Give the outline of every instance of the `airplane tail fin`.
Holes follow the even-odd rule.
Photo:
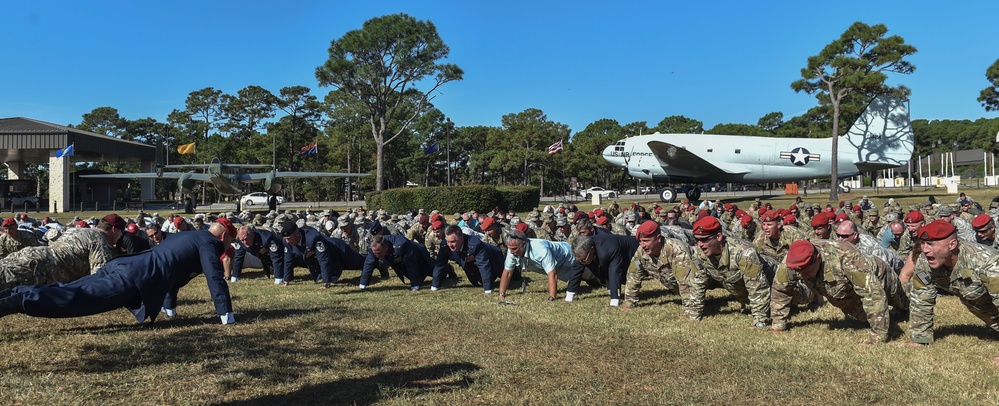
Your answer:
[[[883,96],[878,96],[869,105],[843,138],[856,149],[855,164],[863,171],[883,169],[905,165],[911,158],[914,148],[914,135],[911,125],[908,107],[905,101],[897,97]]]

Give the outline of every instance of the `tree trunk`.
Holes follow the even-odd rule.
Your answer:
[[[840,102],[841,98],[835,99],[831,97],[834,111],[833,114],[833,120],[831,152],[831,187],[829,199],[831,201],[838,201],[838,136],[840,109]]]

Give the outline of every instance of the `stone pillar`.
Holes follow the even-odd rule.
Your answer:
[[[63,213],[68,211],[67,207],[69,203],[70,189],[70,174],[69,170],[71,163],[68,158],[59,158],[55,157],[56,150],[49,151],[49,212],[52,213],[58,212]]]
[[[9,161],[11,162],[6,162],[8,169],[7,180],[19,180],[24,178],[24,162],[18,161]]]
[[[141,189],[140,196],[141,200],[146,201],[155,200],[155,179],[150,178],[148,179],[144,178],[140,180],[141,184]],[[141,172],[151,173],[155,171],[156,161],[141,161]]]

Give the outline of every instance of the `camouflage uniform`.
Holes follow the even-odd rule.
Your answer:
[[[429,232],[429,228],[425,231],[423,227],[419,222],[410,227],[406,233],[406,237],[411,240],[417,242],[421,244],[425,244],[426,237]]]
[[[439,239],[436,234],[432,231],[428,230],[426,234],[425,241],[426,242],[425,247],[427,248],[431,258],[436,260],[437,255],[441,244],[443,240]]]
[[[34,233],[24,230],[18,230],[18,236],[15,238],[5,233],[0,233],[0,258],[4,258],[15,252],[27,247],[33,247],[40,246],[41,243]]]
[[[773,282],[771,310],[774,330],[784,330],[790,317],[790,307],[795,291],[801,285],[790,282],[797,277],[803,284],[827,298],[832,305],[842,310],[847,317],[859,320],[867,320],[870,325],[870,342],[886,342],[889,325],[889,305],[901,310],[908,309],[908,300],[897,277],[881,259],[863,254],[851,244],[839,241],[812,240],[817,253],[823,262],[814,278],[804,279],[796,272],[789,270],[785,263],[780,264]]]
[[[610,222],[611,227],[610,230],[612,234],[619,235],[632,235],[627,228],[623,225],[615,221]]]
[[[96,229],[88,228],[77,228],[67,232],[49,246],[27,247],[8,256],[0,261],[0,290],[11,288],[20,285],[48,284],[58,282],[67,283],[94,272],[115,256],[114,250],[107,242],[103,233]]]
[[[896,252],[901,258],[905,258],[909,256],[912,252],[915,246],[916,241],[912,237],[907,230],[902,232],[902,236],[897,243],[893,238],[890,244],[890,248]]]
[[[369,235],[368,231],[359,227],[355,224],[349,233],[344,232],[343,228],[338,227],[331,231],[330,236],[344,241],[350,248],[363,255],[367,252],[369,238],[363,238]]]
[[[806,235],[798,229],[794,227],[790,227],[784,226],[779,239],[775,240],[769,239],[762,229],[757,233],[757,237],[753,240],[753,244],[756,248],[759,254],[767,256],[778,262],[782,262],[787,253],[790,246],[794,241],[802,239],[807,239]]]
[[[654,278],[658,279],[667,290],[686,296],[687,287],[678,285],[678,279],[683,279],[697,270],[693,266],[690,246],[678,240],[663,237],[662,253],[657,257],[652,257],[640,248],[635,252],[626,280],[624,307],[634,307],[638,302],[643,280]]]
[[[695,249],[693,255],[694,262],[699,270],[689,275],[685,282],[690,286],[689,290],[690,294],[685,302],[685,312],[688,317],[699,320],[703,315],[706,290],[719,285],[734,295],[743,307],[749,306],[755,324],[759,327],[765,326],[769,318],[770,302],[770,285],[768,277],[773,271],[768,262],[761,259],[755,247],[746,240],[726,238],[720,255],[709,257],[699,249]]]
[[[867,234],[859,234],[859,241],[856,246],[862,253],[882,259],[897,276],[904,263],[904,260],[895,251],[881,247],[880,243],[874,236]]]
[[[554,239],[557,243],[562,241],[571,243],[580,235],[574,226],[568,236],[567,236],[562,232],[561,228],[557,229],[554,236]]]
[[[910,293],[911,302],[909,327],[910,339],[914,342],[927,344],[933,341],[934,311],[938,289],[942,289],[957,296],[964,305],[990,328],[999,332],[999,312],[995,303],[999,303],[999,252],[981,244],[958,241],[959,255],[954,269],[947,268],[931,269],[924,255],[920,255],[916,263]]]
[[[976,242],[976,233],[971,225],[969,221],[963,218],[955,216],[950,223],[956,228],[958,238],[964,241],[971,242]]]
[[[883,227],[886,225],[886,222],[882,220],[879,213],[877,208],[873,208],[868,210],[864,217],[864,222],[855,224],[860,224],[860,227],[868,233],[872,235],[878,236]],[[878,213],[878,218],[872,222],[870,216]]]
[[[489,235],[484,233],[481,237],[481,240],[486,243],[498,247],[501,251],[505,259],[507,254],[508,248],[505,243],[505,241],[509,233],[507,229],[503,227],[500,227],[500,235],[498,239],[494,240]],[[436,252],[434,252],[430,255],[435,258]],[[579,234],[573,230],[576,235]],[[432,233],[428,233],[429,237]]]

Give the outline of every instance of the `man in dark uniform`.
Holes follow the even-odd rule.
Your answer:
[[[426,278],[432,275],[434,265],[426,248],[420,244],[407,239],[401,235],[377,235],[373,237],[364,261],[359,287],[362,290],[367,288],[373,271],[377,268],[383,273],[387,273],[387,268],[391,267],[403,283],[408,277],[411,290],[417,291]]]
[[[475,235],[465,235],[460,227],[452,225],[445,228],[445,243],[440,246],[436,259],[431,287],[435,291],[440,287],[441,279],[446,273],[446,268],[450,268],[449,260],[454,261],[464,270],[469,281],[474,286],[483,286],[485,294],[491,294],[495,284],[502,274],[504,257],[499,248],[486,243],[479,237]]]
[[[328,288],[334,283],[338,281],[344,269],[360,269],[364,263],[364,257],[354,251],[342,240],[323,236],[320,232],[309,227],[299,228],[294,220],[287,220],[282,227],[281,234],[288,246],[284,256],[284,282],[285,286],[292,278],[294,266],[307,266],[313,279],[317,283],[321,275],[323,283],[323,288]]]
[[[248,226],[239,227],[237,238],[241,243],[235,252],[231,281],[236,283],[241,275],[246,254],[249,252],[261,260],[264,274],[269,278],[276,274],[275,284],[281,284],[285,273],[284,266],[284,256],[286,249],[286,245],[283,239],[270,231],[262,229],[254,229]],[[266,260],[265,255],[269,256],[270,262]]]
[[[132,255],[149,249],[150,245],[148,240],[130,232],[125,232],[127,224],[123,218],[116,214],[112,213],[104,217],[114,228],[122,231],[121,235],[115,244],[115,248],[118,255]]]
[[[221,219],[208,230],[185,233],[169,239],[152,249],[136,255],[120,257],[110,261],[95,273],[66,284],[36,285],[23,285],[0,292],[0,317],[11,314],[20,313],[38,317],[59,318],[86,316],[105,312],[122,307],[129,309],[140,323],[148,318],[154,321],[161,307],[169,316],[176,314],[174,307],[178,290],[200,274],[204,274],[217,312],[223,324],[236,323],[220,257],[226,252],[225,248],[235,240],[236,230],[228,220]]]
[[[573,292],[577,290],[585,269],[589,270],[601,280],[606,281],[611,297],[610,306],[618,306],[620,302],[621,288],[632,258],[639,247],[639,241],[632,236],[625,236],[606,233],[596,233],[591,236],[580,235],[572,244],[572,251],[576,260],[573,266],[566,292]],[[568,295],[565,301],[570,301]]]

